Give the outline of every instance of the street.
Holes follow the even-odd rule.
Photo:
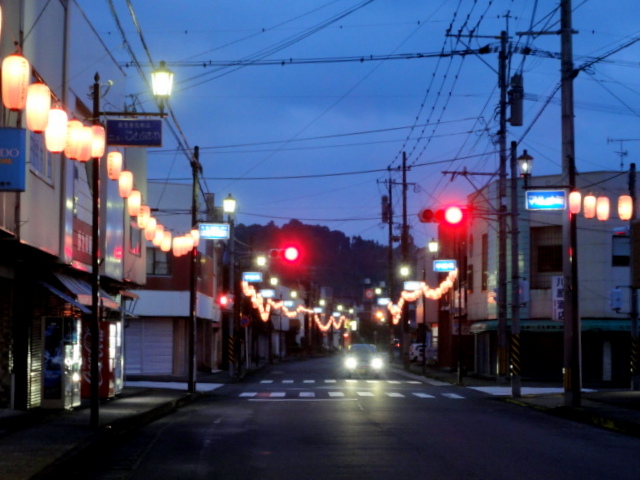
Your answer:
[[[529,408],[514,405],[479,391],[428,380],[421,381],[398,371],[389,371],[379,379],[357,378],[348,380],[340,368],[340,356],[274,365],[238,383],[225,385],[205,395],[198,401],[148,426],[108,455],[87,478],[98,480],[119,478],[136,479],[373,479],[403,478],[448,479],[636,479],[640,466],[638,439],[553,417]]]

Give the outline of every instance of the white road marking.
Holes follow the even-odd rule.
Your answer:
[[[374,393],[365,391],[360,391],[356,392],[358,396],[365,397],[373,397],[374,395]]]
[[[341,397],[345,397],[345,396],[344,392],[329,391],[328,394],[329,396],[334,398]]]
[[[290,384],[294,383],[294,380],[283,380],[283,382],[281,383],[286,384]]]
[[[443,393],[442,395],[448,398],[453,399],[464,399],[464,397],[454,393]]]
[[[315,397],[315,393],[313,392],[300,392],[299,396],[302,398],[313,398]]]
[[[269,384],[273,383],[273,380],[263,380],[259,383],[264,384]]]
[[[424,399],[429,398],[431,399],[436,398],[432,395],[431,395],[423,393],[413,393],[413,395],[419,398],[423,398]]]
[[[271,392],[270,395],[270,397],[277,398],[282,398],[286,396],[286,392]]]
[[[240,397],[253,397],[257,395],[257,392],[244,392],[240,394]]]
[[[397,398],[403,398],[406,396],[402,394],[397,392],[387,392],[386,395],[390,397]]]

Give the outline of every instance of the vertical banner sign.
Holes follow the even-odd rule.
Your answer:
[[[564,320],[564,276],[553,276],[551,280],[552,284],[551,286],[552,304],[552,321],[563,322]]]
[[[0,191],[8,191],[21,192],[25,191],[26,165],[26,130],[18,128],[0,128]]]

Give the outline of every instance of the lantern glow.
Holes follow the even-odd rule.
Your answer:
[[[5,107],[13,111],[18,111],[23,110],[26,104],[28,88],[31,71],[28,60],[23,56],[19,54],[13,54],[6,57],[2,63],[2,100]]]
[[[610,205],[609,198],[605,196],[598,196],[596,203],[596,215],[597,219],[601,221],[605,221],[609,219],[610,209]]]
[[[119,184],[119,193],[122,198],[128,198],[131,193],[133,189],[133,172],[125,170],[121,172],[118,180]]]
[[[68,121],[67,128],[66,144],[64,151],[67,157],[72,160],[78,160],[81,153],[83,136],[83,124],[78,120],[73,119]]]
[[[145,239],[148,241],[153,241],[155,237],[156,231],[157,221],[154,217],[150,217],[144,230],[145,232]]]
[[[146,229],[147,226],[151,218],[151,208],[147,205],[141,205],[137,217],[137,224],[140,229]]]
[[[27,90],[26,109],[26,114],[27,128],[36,133],[41,133],[45,131],[49,120],[49,112],[51,108],[51,92],[48,86],[41,82],[37,82],[30,85]]]
[[[581,209],[582,197],[579,191],[572,191],[569,195],[569,209],[571,214],[576,214],[580,213]]]
[[[45,142],[47,150],[52,153],[60,153],[64,151],[66,145],[67,137],[68,116],[66,112],[59,108],[52,108],[48,114],[48,122],[45,131]]]
[[[138,216],[140,210],[141,204],[141,192],[138,190],[132,190],[129,195],[127,199],[128,212],[130,216],[134,217]]]
[[[170,231],[165,230],[164,232],[163,230],[163,236],[162,240],[160,244],[160,248],[163,252],[167,252],[171,250],[172,242],[172,235]]]
[[[584,213],[585,218],[590,219],[594,218],[596,215],[596,203],[597,201],[595,196],[591,194],[584,197],[583,205]]]
[[[107,170],[108,178],[112,180],[118,180],[120,176],[122,170],[123,160],[122,154],[118,151],[110,151],[107,156]]]
[[[106,135],[105,128],[101,125],[94,125],[90,127],[92,132],[91,153],[91,158],[100,158],[104,155],[106,144]]]
[[[633,198],[629,195],[621,195],[618,200],[618,214],[620,219],[624,221],[630,220],[633,215]]]

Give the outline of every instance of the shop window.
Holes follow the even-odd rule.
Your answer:
[[[547,289],[551,288],[552,277],[563,274],[562,226],[548,226],[546,227],[537,227],[531,229],[531,288],[540,289]]]

